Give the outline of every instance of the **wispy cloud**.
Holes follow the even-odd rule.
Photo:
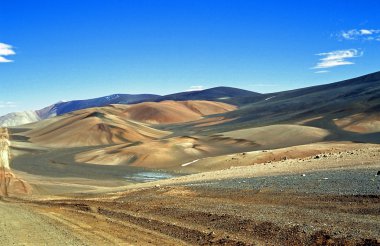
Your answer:
[[[15,102],[9,101],[0,101],[0,108],[13,108],[17,107],[17,104]]]
[[[331,72],[327,70],[317,70],[319,71],[315,71],[315,73],[320,74],[327,73]]]
[[[350,65],[354,64],[355,63],[349,60],[350,59],[358,57],[363,56],[363,52],[356,49],[350,49],[346,50],[339,50],[317,54],[315,55],[322,56],[316,66],[313,67],[313,69],[323,69],[335,67],[337,66]]]
[[[342,31],[337,35],[339,39],[350,40],[363,40],[372,41],[372,40],[376,41],[380,41],[380,29],[353,29],[346,31]]]
[[[4,43],[0,43],[0,63],[4,63],[11,62],[13,61],[6,58],[4,57],[17,54],[15,53],[12,46]]]
[[[196,91],[204,90],[205,89],[204,86],[200,85],[195,85],[197,86],[192,86],[188,89],[186,90],[187,92]]]

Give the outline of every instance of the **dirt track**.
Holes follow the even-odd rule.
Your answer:
[[[211,189],[207,187],[167,186],[133,190],[111,197],[107,196],[101,199],[84,198],[34,202],[16,201],[38,213],[53,215],[56,221],[52,224],[65,222],[59,227],[55,227],[43,238],[55,242],[69,230],[75,232],[70,237],[63,239],[65,243],[80,244],[74,235],[89,241],[91,245],[256,245],[379,245],[380,222],[378,217],[380,196],[345,196],[290,193],[280,193],[271,191],[218,189]],[[49,229],[52,222],[41,222],[42,230],[38,226],[40,220],[37,216],[37,224],[32,231],[37,236]],[[23,220],[25,216],[29,216],[28,220],[35,220],[35,215],[21,215],[15,221]],[[32,224],[22,225],[22,228],[30,229]],[[19,237],[20,243],[27,238]]]
[[[106,217],[95,214],[87,214],[82,211],[83,207],[78,206],[62,205],[61,207],[53,206],[41,206],[41,204],[31,204],[13,200],[12,202],[0,202],[0,215],[2,219],[0,223],[0,245],[137,245],[182,245],[180,241],[155,232],[144,229],[136,225],[120,221],[115,221]]]
[[[74,245],[88,245],[85,241],[79,237],[75,236],[70,229],[52,219],[47,216],[43,216],[28,209],[23,206],[11,203],[0,202],[0,216],[1,220],[0,225],[0,245],[54,245],[61,245],[67,244]]]

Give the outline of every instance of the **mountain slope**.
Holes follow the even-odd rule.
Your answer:
[[[31,129],[21,135],[28,138],[30,142],[43,146],[50,147],[70,147],[91,146],[113,144],[129,143],[147,141],[163,137],[169,134],[170,132],[154,129],[144,123],[177,123],[200,119],[205,115],[212,114],[222,113],[236,109],[234,106],[218,102],[198,101],[186,101],[180,102],[166,101],[164,102],[150,102],[133,105],[111,105],[104,107],[98,107],[85,109],[26,125],[23,127]]]
[[[193,91],[177,93],[159,97],[159,98],[154,101],[176,100],[174,101],[195,100],[199,100],[220,101],[225,101],[232,98],[241,97],[253,97],[262,95],[259,93],[241,89],[229,87],[215,87],[213,88],[197,91]],[[230,104],[234,101],[229,101]]]
[[[134,103],[141,100],[146,101],[152,101],[160,96],[156,95],[150,94],[139,94],[135,95],[125,94],[116,94],[92,99],[82,100],[77,100],[65,102],[60,101],[60,102],[53,104],[42,109],[33,111],[33,110],[28,111],[11,113],[0,117],[0,126],[16,126],[20,125],[27,124],[38,121],[42,119],[47,119],[59,115],[72,112],[77,110],[89,108],[94,107],[99,107],[108,105],[113,104],[125,104]]]
[[[253,103],[247,103],[236,110],[225,114],[224,117],[235,120],[206,129],[203,131],[218,132],[283,123],[292,123],[307,122],[306,125],[332,128],[337,127],[332,120],[351,116],[360,113],[366,115],[376,114],[380,112],[380,72],[375,73],[344,81],[325,85],[316,86],[289,91],[267,94],[262,99],[252,98]]]
[[[135,103],[141,101],[152,101],[159,97],[158,95],[148,94],[139,94],[135,95],[127,94],[114,94],[114,95],[84,100],[77,100],[66,102],[59,103],[56,107],[56,111],[57,115],[60,115],[78,110],[83,109],[94,107],[99,107],[108,105],[113,104],[128,104]]]
[[[91,146],[112,144],[129,143],[140,141],[150,140],[166,136],[169,132],[162,131],[151,128],[143,124],[127,120],[118,112],[114,113],[113,109],[100,109],[92,108],[78,111],[35,123],[29,127],[32,129],[22,134],[29,139],[30,142],[43,146],[50,147],[70,147]]]
[[[134,95],[130,94],[116,94],[97,98],[82,100],[76,100],[65,102],[59,102],[39,110],[14,113],[4,116],[0,120],[0,125],[7,126],[14,126],[31,123],[42,119],[46,119],[57,115],[61,115],[78,110],[95,107],[100,107],[115,104],[133,104],[145,102],[158,102],[170,100],[184,101],[191,100],[203,100],[220,101],[232,104],[236,104],[235,99],[242,97],[260,97],[259,93],[249,91],[235,88],[225,87],[217,87],[200,91],[184,92],[163,96],[151,94],[138,94]],[[31,117],[32,113],[36,117]]]
[[[201,119],[204,116],[214,114],[219,114],[234,110],[237,108],[235,106],[219,102],[201,101],[192,101],[177,101],[147,102],[131,105],[114,105],[122,110],[126,118],[141,122],[153,124],[167,124],[185,122]]]
[[[5,127],[20,125],[21,125],[33,122],[38,121],[41,119],[38,114],[34,111],[30,110],[32,111],[27,111],[10,113],[0,117],[0,126]]]
[[[216,132],[260,126],[271,124],[303,121],[315,117],[322,118],[318,122],[308,123],[317,126],[325,124],[331,124],[335,125],[332,119],[350,117],[360,113],[364,118],[367,115],[374,114],[380,111],[380,72],[378,72],[356,78],[334,83],[281,92],[265,94],[261,94],[249,91],[227,87],[217,87],[200,91],[183,92],[164,96],[151,95],[147,94],[137,95],[127,95],[119,94],[93,99],[58,103],[42,110],[37,111],[37,115],[42,119],[54,115],[59,115],[80,109],[92,107],[103,106],[111,104],[135,104],[140,102],[151,101],[161,102],[167,100],[185,101],[193,99],[219,101],[240,106],[239,110],[225,114],[223,119],[224,123],[214,127],[209,126],[202,124],[206,127],[205,131]],[[366,124],[374,125],[376,127],[371,126],[369,132],[376,132],[378,127],[377,123],[366,122]],[[17,120],[9,120],[8,122],[17,122]],[[377,119],[374,115],[373,119]]]

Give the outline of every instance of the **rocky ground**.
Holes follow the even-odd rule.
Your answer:
[[[379,214],[380,195],[321,195],[289,192],[279,192],[268,189],[263,190],[226,188],[222,186],[210,188],[208,184],[193,186],[173,186],[155,187],[131,190],[121,195],[99,199],[71,199],[25,203],[25,201],[15,201],[40,213],[47,214],[53,213],[56,217],[73,224],[77,227],[76,232],[81,233],[86,230],[93,233],[106,233],[103,237],[109,243],[122,242],[128,244],[143,245],[147,244],[162,245],[281,245],[379,245],[380,227]],[[103,244],[98,241],[97,245]]]
[[[49,223],[60,229],[56,232],[52,230],[35,242],[56,245],[56,240],[51,239],[49,233],[60,235],[70,230],[70,236],[61,241],[75,244],[106,245],[344,245],[380,245],[380,192],[379,188],[380,176],[380,147],[375,145],[366,145],[361,147],[332,153],[322,153],[303,158],[292,159],[288,158],[278,161],[270,161],[252,166],[236,167],[214,172],[202,173],[153,182],[131,185],[117,189],[112,188],[92,193],[79,193],[64,197],[54,199],[47,197],[37,199],[23,198],[10,198],[0,206],[10,206],[6,216],[14,218],[12,223],[3,223],[2,230],[30,229],[35,234],[45,233],[45,229],[36,229],[41,222],[41,228],[49,227]],[[10,238],[2,237],[0,243],[7,243]],[[26,220],[22,215],[26,213],[31,215]],[[19,233],[20,242],[26,238]],[[247,158],[246,155],[239,154],[240,158]],[[29,221],[36,221],[36,226]]]

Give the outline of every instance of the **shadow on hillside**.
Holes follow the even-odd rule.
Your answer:
[[[335,124],[334,125],[333,118],[331,117],[323,117],[325,118],[318,119],[311,121],[304,125],[322,128],[329,130],[332,133],[323,140],[328,141],[350,141],[354,142],[367,143],[380,144],[380,132],[372,133],[359,133],[347,131],[342,129]]]

